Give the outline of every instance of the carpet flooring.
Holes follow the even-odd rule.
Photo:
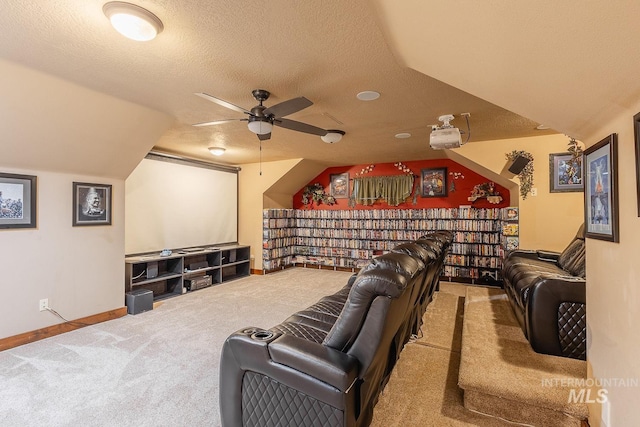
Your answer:
[[[305,308],[324,296],[343,287],[351,273],[299,268],[294,268],[263,276],[251,276],[165,300],[151,311],[134,316],[130,315],[8,350],[0,352],[0,426],[220,426],[218,384],[220,351],[226,337],[234,331],[251,326],[268,328],[281,322],[294,312]],[[444,283],[427,310],[422,336],[414,342],[407,344],[375,409],[372,427],[467,426],[513,426],[500,420],[473,413],[463,407],[462,391],[457,387],[460,356],[464,285]]]

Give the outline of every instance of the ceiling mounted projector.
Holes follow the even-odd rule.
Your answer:
[[[464,144],[461,135],[461,131],[450,124],[450,121],[454,119],[453,115],[450,114],[446,115],[439,116],[439,121],[443,122],[443,124],[439,126],[435,125],[432,126],[432,131],[430,135],[430,147],[433,149],[447,149],[458,148]],[[463,113],[464,116],[468,118],[468,113]]]

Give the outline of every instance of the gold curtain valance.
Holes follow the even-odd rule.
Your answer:
[[[378,176],[354,178],[354,185],[353,192],[356,203],[364,205],[372,205],[377,199],[384,199],[390,206],[397,206],[405,201],[411,195],[414,179],[413,175],[397,175],[393,176]]]

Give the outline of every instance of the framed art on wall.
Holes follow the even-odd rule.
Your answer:
[[[550,193],[565,192],[578,192],[583,191],[582,172],[582,157],[574,159],[571,153],[567,152],[565,153],[555,153],[549,154]]]
[[[330,195],[337,199],[349,198],[349,174],[347,171],[346,173],[336,174],[330,174]]]
[[[636,167],[636,178],[637,200],[637,214],[640,218],[640,112],[633,117],[634,125],[635,153]]]
[[[428,169],[421,169],[421,193],[422,197],[447,197],[447,168],[430,168]]]
[[[36,176],[4,173],[0,173],[0,229],[21,228],[36,228],[36,208],[37,180]]]
[[[612,134],[584,151],[584,166],[585,170],[584,179],[585,189],[584,193],[585,213],[585,237],[615,242],[619,242],[618,223],[618,191],[617,168],[617,134]]]
[[[97,184],[73,182],[73,226],[107,225],[111,225],[111,207],[112,201],[111,192],[112,186],[104,184]]]

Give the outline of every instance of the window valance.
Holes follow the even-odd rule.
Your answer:
[[[377,176],[354,178],[354,182],[353,193],[356,203],[364,205],[372,205],[377,199],[383,199],[391,206],[397,206],[404,202],[411,194],[413,187],[414,179],[413,175],[396,175],[394,176]]]

